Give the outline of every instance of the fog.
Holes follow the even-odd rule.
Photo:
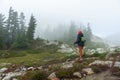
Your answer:
[[[7,17],[10,6],[12,6],[14,10],[18,11],[19,12],[24,12],[26,17],[26,22],[28,23],[31,13],[34,15],[37,20],[37,26],[35,36],[42,35],[44,34],[43,31],[47,26],[51,26],[49,28],[53,29],[52,28],[57,26],[60,24],[67,24],[69,25],[71,21],[73,21],[78,25],[82,24],[85,25],[89,22],[92,30],[93,34],[98,36],[104,38],[108,36],[113,34],[120,33],[120,12],[120,1],[118,0],[0,0],[0,13],[2,13],[6,15]]]

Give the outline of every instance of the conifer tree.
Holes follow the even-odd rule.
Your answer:
[[[28,41],[30,41],[34,40],[34,36],[36,24],[36,20],[32,14],[31,16],[28,29],[27,32],[27,37]]]

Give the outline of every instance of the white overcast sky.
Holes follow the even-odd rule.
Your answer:
[[[99,36],[101,37],[105,37],[115,33],[120,33],[120,0],[0,0],[0,13],[2,13],[8,15],[8,13],[10,6],[12,6],[14,10],[18,11],[20,14],[20,12],[24,12],[27,20],[28,20],[32,12],[35,17],[36,17],[38,26],[37,27],[37,32],[39,35],[39,29],[44,26],[49,24],[50,25],[52,26],[56,24],[62,23],[66,23],[66,24],[71,21],[73,21],[77,23],[78,24],[82,23],[85,24],[89,22],[91,26],[92,30],[94,34]]]

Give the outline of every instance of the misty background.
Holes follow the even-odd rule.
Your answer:
[[[50,31],[54,31],[54,29],[61,25],[64,25],[63,30],[69,26],[70,26],[71,22],[74,22],[78,27],[83,26],[87,26],[89,22],[92,33],[97,36],[113,42],[116,44],[120,43],[120,37],[119,39],[120,31],[120,22],[119,24],[120,18],[120,1],[118,0],[90,0],[92,1],[88,0],[29,0],[0,0],[0,13],[2,13],[6,15],[8,18],[8,12],[10,8],[10,6],[19,13],[24,11],[26,23],[27,26],[30,18],[30,16],[32,13],[35,17],[37,22],[37,26],[35,30],[35,37],[40,36],[40,37],[44,37],[45,32],[46,28]],[[57,33],[60,34],[60,32]],[[46,32],[47,34],[47,31]]]

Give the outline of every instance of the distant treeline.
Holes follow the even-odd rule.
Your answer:
[[[77,34],[78,30],[82,30],[86,39],[86,43],[89,44],[87,43],[91,43],[91,39],[93,34],[92,35],[92,31],[88,22],[87,28],[86,26],[79,26],[74,23],[76,22],[71,22],[70,25],[63,25],[61,24],[57,26],[59,27],[56,27],[52,30],[49,29],[49,25],[46,29],[44,35],[47,39],[52,40],[56,40],[61,41],[67,43],[71,45],[73,45],[73,44],[77,38]]]
[[[82,24],[81,25],[77,25],[76,23],[72,21],[70,24],[70,25],[63,24],[59,24],[58,26],[53,29],[50,29],[50,26],[47,27],[44,34],[44,37],[48,39],[49,40],[57,40],[68,44],[72,46],[73,46],[73,44],[77,37],[77,34],[78,30],[82,30],[84,35],[86,39],[85,46],[88,48],[92,48],[103,47],[107,46],[102,42],[97,42],[97,43],[94,41],[92,39],[94,35],[92,32],[90,25],[90,24],[89,22],[86,26]]]
[[[10,7],[8,16],[6,19],[5,14],[4,16],[1,12],[0,15],[0,49],[17,49],[15,48],[21,49],[25,49],[29,48],[32,43],[32,42],[34,39],[34,35],[36,24],[36,20],[32,14],[30,18],[29,24],[27,27],[25,24],[25,16],[23,12],[22,11],[19,16],[18,14],[19,13],[11,8],[13,7]]]

